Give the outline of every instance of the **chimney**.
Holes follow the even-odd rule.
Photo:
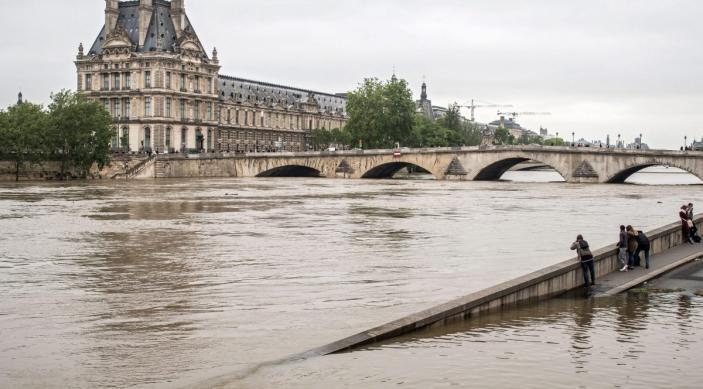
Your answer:
[[[118,0],[105,0],[106,4],[105,15],[105,23],[106,35],[113,31],[116,25],[119,14],[118,6]]]
[[[149,25],[151,21],[153,10],[152,0],[139,0],[139,39],[138,46],[144,46],[145,42],[148,31]]]
[[[185,11],[184,0],[171,0],[171,9],[172,19],[176,32],[177,36],[180,37],[181,33],[185,27]]]

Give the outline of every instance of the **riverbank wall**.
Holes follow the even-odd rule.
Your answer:
[[[584,286],[582,269],[577,258],[573,258],[560,263],[523,276],[405,317],[359,333],[308,352],[305,356],[326,355],[341,352],[389,339],[425,328],[444,325],[459,320],[464,320],[497,310],[506,309],[517,305],[541,301],[557,296]],[[652,255],[661,253],[683,244],[680,221],[645,233],[650,239]],[[614,244],[600,249],[593,251],[597,278],[605,275],[619,270],[618,251]],[[699,229],[703,223],[703,213],[695,216],[695,222]],[[571,243],[566,241],[565,247]]]
[[[120,178],[119,175],[125,173],[125,160],[128,166],[135,166],[148,157],[141,155],[127,155],[113,158],[110,164],[102,169],[98,169],[96,164],[91,169],[91,177],[88,179],[101,179]],[[27,167],[21,171],[19,181],[38,181],[61,180],[61,164],[57,161],[46,161]],[[4,161],[0,160],[0,182],[12,182],[16,181],[15,172],[15,164],[11,161]],[[63,179],[78,179],[78,174],[73,171],[68,171],[67,176]]]

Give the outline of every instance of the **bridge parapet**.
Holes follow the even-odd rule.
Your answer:
[[[656,150],[640,150],[538,146],[490,146],[486,147],[463,147],[443,148],[358,150],[307,152],[257,153],[235,154],[166,154],[157,156],[159,160],[172,162],[158,166],[169,166],[170,171],[156,172],[159,177],[250,177],[278,175],[277,169],[284,169],[286,175],[304,172],[304,176],[317,175],[332,178],[341,176],[336,172],[344,170],[343,178],[388,178],[402,168],[415,166],[431,173],[438,179],[449,178],[463,180],[497,180],[510,168],[524,161],[537,161],[554,168],[569,183],[592,183],[621,182],[634,173],[646,167],[657,165],[673,166],[687,171],[699,177],[703,177],[703,152]],[[343,161],[345,166],[340,170]],[[462,174],[455,174],[459,170]]]

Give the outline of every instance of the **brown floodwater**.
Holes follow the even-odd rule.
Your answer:
[[[406,387],[442,386],[469,380],[480,386],[500,385],[515,374],[527,384],[550,374],[571,388],[583,376],[610,387],[622,384],[619,376],[604,382],[602,366],[623,362],[648,383],[661,379],[658,369],[638,369],[624,355],[631,352],[642,360],[675,360],[682,369],[690,367],[689,352],[698,350],[701,332],[696,323],[682,329],[677,297],[654,298],[646,306],[647,328],[670,331],[658,338],[643,330],[634,331],[636,343],[618,342],[617,312],[640,303],[623,297],[594,303],[566,299],[479,325],[392,343],[354,353],[293,363],[269,363],[444,301],[496,284],[573,256],[567,246],[581,232],[596,247],[614,242],[621,222],[648,229],[675,221],[680,203],[703,198],[703,186],[586,185],[512,182],[445,182],[413,180],[359,181],[279,178],[109,182],[0,184],[0,383],[0,387],[185,387],[221,383],[231,387],[383,387],[403,382]],[[591,352],[577,353],[570,348],[579,333],[591,334]],[[509,178],[551,182],[549,172],[529,172]],[[691,297],[687,310],[693,323],[700,318],[700,302]],[[681,388],[700,379],[693,372],[679,374]],[[510,364],[488,363],[502,358],[514,352]],[[583,375],[574,377],[575,360],[580,358]],[[490,381],[491,374],[506,369],[508,374]],[[586,315],[592,323],[580,325]]]

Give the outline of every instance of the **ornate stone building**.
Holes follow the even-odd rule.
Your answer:
[[[346,100],[343,94],[324,93],[221,75],[216,48],[209,56],[185,12],[184,0],[146,0],[130,1],[106,0],[105,23],[96,40],[87,52],[81,43],[75,63],[77,70],[77,89],[92,99],[101,101],[114,119],[115,133],[112,143],[113,148],[134,151],[152,150],[162,152],[197,150],[233,152],[271,151],[275,150],[300,151],[309,149],[311,130],[341,128],[346,122]]]

